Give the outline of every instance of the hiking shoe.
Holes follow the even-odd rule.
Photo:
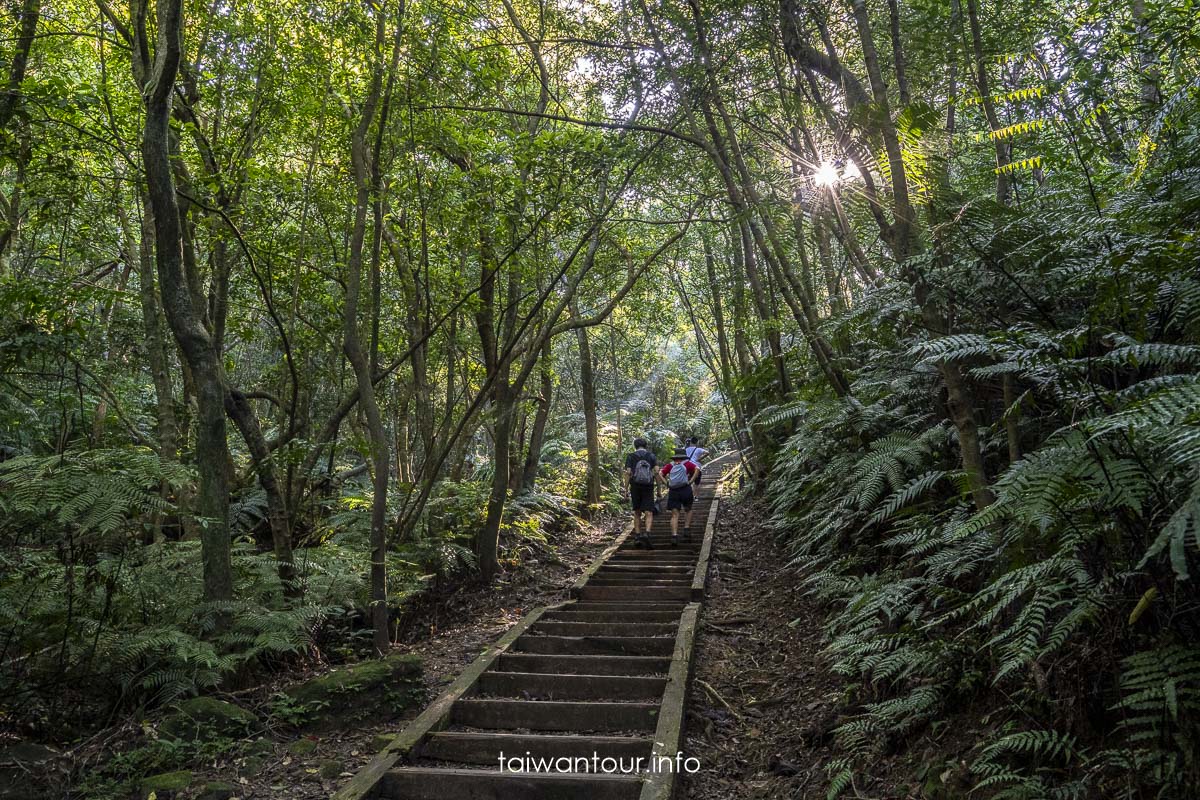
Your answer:
[[[672,537],[671,544],[672,547],[678,547],[679,543],[678,537],[677,535],[673,535]]]

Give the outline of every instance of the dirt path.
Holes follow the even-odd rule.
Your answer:
[[[699,641],[687,722],[687,752],[701,760],[701,771],[686,778],[683,796],[692,800],[769,800],[775,798],[825,798],[825,765],[834,754],[830,745],[842,686],[820,654],[824,644],[820,623],[823,615],[799,593],[795,573],[780,568],[787,560],[769,532],[760,523],[766,513],[751,501],[723,505],[714,545],[715,554]]]

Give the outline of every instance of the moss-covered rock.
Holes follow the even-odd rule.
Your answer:
[[[259,738],[244,745],[243,752],[247,755],[251,755],[265,757],[273,756],[275,752],[275,744],[270,740],[263,738]]]
[[[262,756],[252,755],[244,758],[239,761],[237,770],[239,777],[243,777],[250,778],[258,776],[266,767],[268,763],[267,757]]]
[[[316,727],[350,719],[389,718],[419,702],[422,694],[422,669],[420,659],[414,655],[397,654],[377,660],[367,661],[343,667],[285,690],[291,702],[302,711],[306,727]]]
[[[319,763],[319,773],[321,777],[330,780],[338,777],[343,770],[342,763],[335,760],[326,760]]]
[[[318,741],[307,737],[303,737],[292,742],[286,747],[290,755],[297,757],[303,757],[311,754],[318,748]]]
[[[193,775],[192,771],[183,770],[151,776],[143,779],[139,788],[138,797],[142,800],[153,797],[157,800],[173,800],[173,798],[181,797],[182,793],[192,783]]]
[[[233,784],[217,781],[207,783],[196,800],[229,800],[234,797],[237,789]]]
[[[191,741],[211,737],[242,738],[260,727],[259,719],[253,713],[234,704],[208,697],[197,697],[178,703],[176,712],[165,718],[159,726],[160,733],[169,738]]]

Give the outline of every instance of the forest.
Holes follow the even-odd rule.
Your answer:
[[[180,703],[223,697],[286,731],[314,710],[278,688],[333,668],[371,664],[434,632],[447,606],[477,594],[471,615],[522,606],[511,587],[540,580],[586,538],[629,524],[620,468],[637,435],[663,458],[690,436],[739,462],[735,501],[795,602],[809,604],[775,634],[819,633],[821,672],[838,685],[836,721],[810,766],[814,779],[777,797],[1189,798],[1200,780],[1200,426],[1200,5],[1193,0],[284,0],[5,0],[0,58],[0,678],[0,797],[129,797],[146,775],[245,761],[249,738],[171,739],[165,722]],[[898,754],[912,759],[897,783],[872,785],[873,764]],[[280,780],[243,796],[309,797]]]

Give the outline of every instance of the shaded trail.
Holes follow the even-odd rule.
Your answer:
[[[502,800],[553,800],[571,798],[594,800],[665,800],[673,792],[682,744],[684,711],[693,647],[719,505],[712,489],[734,456],[711,461],[694,507],[692,539],[670,546],[670,515],[658,515],[651,530],[652,550],[637,549],[626,531],[592,566],[573,589],[574,601],[532,611],[482,655],[384,751],[335,795],[340,800],[374,797],[419,800],[450,798]]]

